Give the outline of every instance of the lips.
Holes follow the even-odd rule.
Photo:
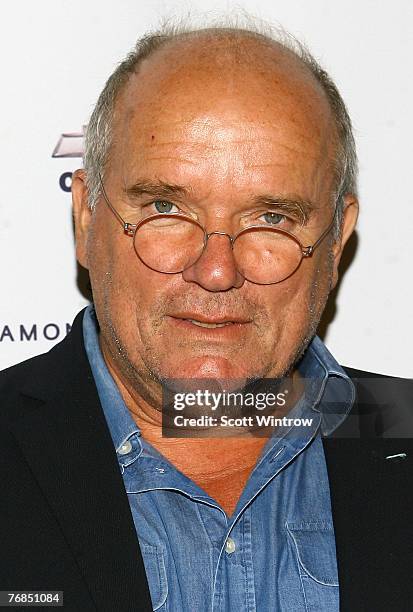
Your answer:
[[[250,323],[251,320],[237,315],[229,314],[231,315],[211,316],[207,317],[201,313],[187,312],[181,313],[174,313],[171,317],[175,319],[187,321],[200,327],[211,328],[223,327],[229,325]]]

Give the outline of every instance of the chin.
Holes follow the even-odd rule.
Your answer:
[[[163,380],[170,379],[211,379],[229,381],[235,379],[240,380],[249,379],[256,376],[251,370],[251,364],[246,363],[242,364],[235,363],[229,359],[224,357],[213,355],[215,356],[204,355],[185,360],[166,369],[167,375],[162,376]]]

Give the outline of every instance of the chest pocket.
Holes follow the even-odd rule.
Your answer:
[[[315,521],[307,522],[303,521],[294,523],[287,522],[286,526],[293,552],[295,556],[306,603],[306,611],[311,612],[322,611],[335,612],[339,610],[339,589],[336,554],[334,530],[331,522],[325,521]]]
[[[144,543],[140,543],[140,547],[144,563],[151,596],[153,611],[166,612],[168,607],[166,603],[168,592],[168,587],[166,570],[164,556],[163,552],[161,548]]]

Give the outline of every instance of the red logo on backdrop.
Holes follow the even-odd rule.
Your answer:
[[[85,125],[81,132],[63,133],[60,137],[57,144],[54,149],[52,155],[53,158],[83,158]],[[72,172],[64,172],[59,179],[59,184],[62,190],[66,192],[71,192],[71,186]]]

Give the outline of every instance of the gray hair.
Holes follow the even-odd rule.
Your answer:
[[[164,25],[158,30],[145,35],[138,40],[134,48],[117,67],[107,81],[99,97],[86,130],[84,161],[89,207],[94,209],[101,195],[100,175],[103,179],[112,143],[114,107],[118,96],[132,75],[138,70],[140,63],[166,44],[188,37],[196,37],[208,34],[216,36],[250,37],[261,41],[265,44],[277,43],[295,55],[309,70],[321,86],[330,104],[337,133],[337,148],[333,171],[335,176],[334,200],[337,204],[335,231],[335,238],[340,237],[345,195],[350,193],[357,196],[357,178],[358,168],[356,150],[351,121],[344,102],[336,86],[331,78],[315,59],[306,46],[281,28],[276,28],[262,22],[257,26],[257,21],[249,18],[247,27],[241,27],[237,24],[222,24],[199,28],[181,23],[177,25]]]

